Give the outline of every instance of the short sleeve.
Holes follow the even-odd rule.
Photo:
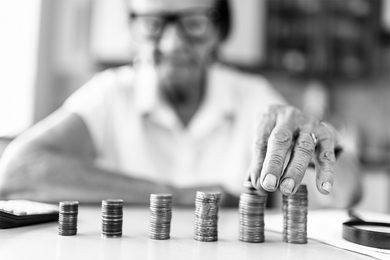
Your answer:
[[[108,71],[105,71],[97,74],[90,80],[73,93],[63,104],[63,108],[68,111],[76,114],[82,118],[88,129],[97,151],[101,151],[103,145],[106,126],[111,108],[112,98],[112,91],[115,80],[113,73]]]

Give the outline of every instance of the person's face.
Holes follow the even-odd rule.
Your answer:
[[[203,69],[211,52],[216,48],[220,41],[218,28],[213,19],[218,16],[218,12],[213,9],[215,5],[215,0],[128,0],[130,4],[131,29],[133,37],[137,43],[137,54],[141,61],[149,61],[156,67],[158,74],[159,80],[167,84],[185,84],[197,77],[200,77]]]

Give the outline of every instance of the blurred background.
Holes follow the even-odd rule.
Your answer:
[[[358,208],[390,213],[390,0],[230,0],[233,18],[232,32],[220,55],[222,61],[241,70],[263,75],[281,92],[290,103],[321,120],[331,121],[342,132],[347,150],[358,154],[364,174],[365,195]],[[14,0],[0,2],[0,155],[8,143],[19,134],[61,106],[64,100],[95,73],[107,68],[131,63],[133,58],[132,43],[124,0]]]

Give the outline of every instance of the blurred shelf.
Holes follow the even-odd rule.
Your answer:
[[[381,65],[380,63],[381,39],[380,14],[382,1],[376,0],[268,0],[266,40],[266,66],[271,69],[284,70],[303,75],[354,78],[373,75]]]

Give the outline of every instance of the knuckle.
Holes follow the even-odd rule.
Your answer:
[[[320,174],[318,174],[317,178],[321,180],[325,179],[329,180],[333,180],[333,168],[331,167],[320,167]]]
[[[319,163],[320,169],[323,174],[326,174],[331,175],[333,171],[335,163],[335,157],[334,152],[328,151],[324,151],[326,152],[322,152],[319,156]]]
[[[324,163],[333,165],[335,162],[336,161],[335,154],[333,151],[325,151],[321,153],[320,152],[319,159],[320,161]]]
[[[262,112],[257,115],[255,128],[256,130],[256,134],[257,136],[261,136],[265,134],[266,133],[270,134],[275,125],[275,120],[276,122],[275,115],[268,113]]]
[[[300,140],[296,142],[295,150],[298,152],[303,153],[303,154],[311,157],[314,152],[315,148],[313,144],[310,142],[306,140]]]
[[[284,147],[288,147],[290,144],[292,140],[292,134],[288,129],[282,128],[280,129],[278,129],[271,138],[272,138],[272,142],[273,141],[277,144]]]
[[[333,167],[331,165],[327,165],[321,164],[323,165],[320,165],[319,169],[321,174],[324,175],[328,176],[332,175],[333,171]]]
[[[291,165],[291,173],[294,177],[303,178],[305,171],[307,167],[307,162],[306,164],[304,160],[299,160],[295,162],[293,163],[295,164]]]
[[[271,168],[279,168],[283,166],[283,157],[279,154],[275,154],[271,156],[267,162],[267,163],[270,169]]]

